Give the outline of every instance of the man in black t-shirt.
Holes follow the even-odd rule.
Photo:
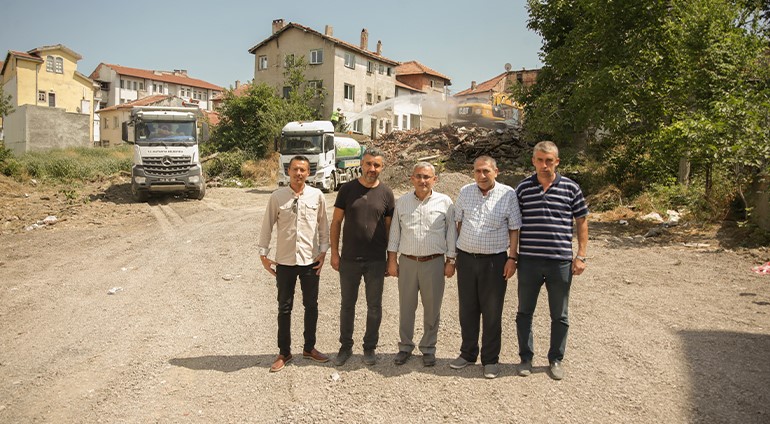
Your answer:
[[[366,330],[363,338],[364,362],[368,365],[376,364],[375,351],[377,346],[382,315],[382,301],[384,281],[386,270],[386,252],[390,225],[395,203],[393,192],[378,179],[383,167],[383,154],[379,149],[369,148],[364,154],[362,160],[362,176],[343,185],[337,195],[331,227],[331,266],[340,273],[341,298],[340,321],[340,350],[334,362],[338,366],[343,366],[352,354],[355,310],[361,278],[363,277],[365,285],[367,308]],[[342,250],[340,255],[340,234],[342,234]]]

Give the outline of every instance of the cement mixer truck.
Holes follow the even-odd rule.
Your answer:
[[[329,121],[302,121],[287,123],[282,130],[280,139],[276,142],[276,151],[280,152],[278,182],[279,186],[289,185],[288,169],[290,160],[295,156],[300,155],[307,157],[310,162],[310,172],[306,183],[317,187],[325,192],[336,190],[344,183],[355,179],[361,176],[361,159],[364,148],[355,140],[351,138],[335,134],[333,124]]]

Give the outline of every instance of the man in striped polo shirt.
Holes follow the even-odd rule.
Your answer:
[[[562,380],[564,373],[561,363],[564,357],[568,328],[568,302],[572,276],[582,274],[586,267],[586,252],[588,240],[587,206],[579,185],[572,180],[557,173],[556,169],[560,162],[557,145],[550,141],[541,141],[534,148],[532,160],[536,173],[522,181],[516,188],[522,219],[519,241],[518,280],[518,295],[519,303],[516,321],[521,362],[518,368],[518,375],[530,376],[534,354],[532,327],[532,320],[541,286],[545,284],[548,295],[551,322],[550,347],[548,354],[550,376],[556,380]],[[573,218],[577,228],[578,251],[572,258]]]

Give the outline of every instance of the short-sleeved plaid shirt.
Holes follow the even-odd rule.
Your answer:
[[[515,190],[511,187],[496,181],[494,187],[484,196],[476,183],[466,185],[460,191],[455,206],[455,220],[462,223],[457,243],[457,248],[468,253],[485,254],[493,254],[506,251],[509,246],[509,230],[518,230],[521,226],[521,215]]]

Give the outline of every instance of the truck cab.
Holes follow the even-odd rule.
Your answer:
[[[133,107],[129,122],[124,122],[122,128],[122,139],[134,146],[131,189],[134,200],[142,202],[147,200],[152,193],[169,193],[184,194],[191,198],[202,199],[205,194],[205,180],[200,162],[198,143],[199,138],[198,123],[199,109],[195,107]],[[207,127],[200,132],[207,135]]]

